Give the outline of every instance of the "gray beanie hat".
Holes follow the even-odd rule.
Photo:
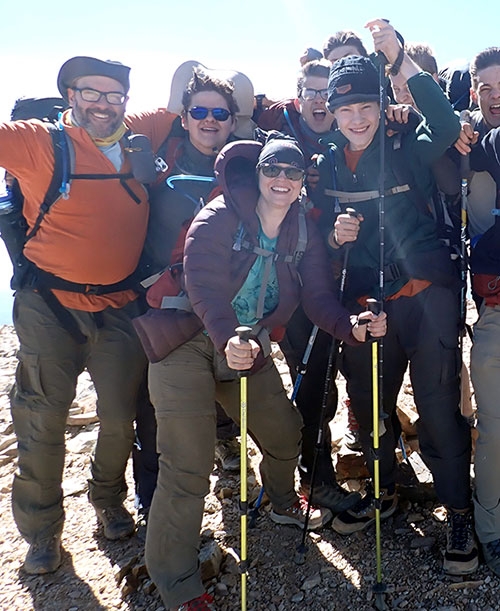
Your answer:
[[[105,76],[118,81],[124,88],[126,94],[130,88],[129,78],[130,68],[119,62],[108,60],[104,61],[96,58],[83,56],[77,56],[66,61],[61,68],[57,80],[58,89],[64,99],[67,101],[67,89],[71,87],[74,81],[79,77],[92,75]]]

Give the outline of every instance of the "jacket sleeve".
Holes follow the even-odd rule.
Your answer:
[[[308,222],[308,244],[299,268],[303,283],[301,300],[305,313],[312,322],[331,335],[352,345],[360,344],[352,334],[352,326],[349,313],[340,303],[333,289],[333,272],[330,267],[326,250],[319,233],[313,222]]]
[[[460,131],[460,123],[459,118],[455,113],[440,87],[429,74],[422,72],[408,79],[409,89],[424,119],[416,131],[417,138],[415,147],[416,155],[422,164],[428,167],[442,155],[458,138]]]
[[[471,168],[475,171],[488,171],[496,182],[498,188],[500,185],[500,127],[491,130],[485,135],[481,142],[474,146],[470,155],[470,160]]]
[[[209,335],[219,352],[223,351],[228,340],[235,335],[235,329],[239,323],[231,305],[232,298],[231,260],[234,232],[233,213],[219,205],[222,200],[215,200],[212,204],[205,206],[195,218],[187,234],[184,255],[184,277],[186,289],[194,311],[202,321]]]

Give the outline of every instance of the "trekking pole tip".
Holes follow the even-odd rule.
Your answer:
[[[294,558],[294,560],[295,564],[300,565],[301,565],[305,564],[306,558],[306,547],[305,545],[301,543],[297,548]]]
[[[385,600],[386,588],[385,584],[378,582],[373,586],[374,600],[374,608],[378,611],[388,611],[388,607]]]

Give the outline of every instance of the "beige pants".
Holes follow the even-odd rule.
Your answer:
[[[149,573],[156,584],[167,607],[172,607],[201,595],[204,591],[198,566],[199,535],[203,516],[204,498],[209,490],[209,477],[213,468],[216,418],[215,400],[219,401],[229,416],[239,423],[240,395],[239,380],[216,351],[210,339],[201,333],[193,339],[180,347],[159,363],[150,365],[149,381],[151,398],[155,408],[158,427],[157,448],[160,455],[158,480],[149,516],[146,545],[146,561]],[[266,491],[275,507],[289,507],[297,498],[294,488],[294,473],[300,448],[302,420],[299,413],[287,397],[274,364],[270,358],[262,370],[248,378],[248,428],[260,446],[263,456],[260,469]]]

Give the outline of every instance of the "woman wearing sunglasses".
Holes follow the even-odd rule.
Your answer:
[[[303,526],[305,511],[294,488],[294,473],[300,448],[302,420],[299,413],[289,400],[270,354],[269,332],[286,324],[301,300],[311,319],[331,334],[351,344],[363,343],[367,328],[375,337],[385,334],[385,313],[376,317],[368,312],[359,316],[369,324],[361,325],[338,302],[330,286],[329,266],[321,238],[313,225],[306,217],[300,200],[305,166],[304,157],[294,140],[272,138],[263,146],[257,142],[241,141],[227,145],[217,158],[215,169],[223,194],[205,206],[193,221],[186,240],[184,262],[184,281],[195,315],[199,317],[202,329],[195,337],[183,335],[183,313],[177,311],[172,319],[172,335],[178,339],[178,347],[161,361],[150,365],[150,390],[158,422],[157,446],[160,453],[160,472],[150,514],[146,543],[146,560],[149,572],[168,608],[213,610],[212,600],[204,591],[198,563],[199,534],[202,521],[205,496],[209,491],[215,441],[215,399],[235,420],[239,420],[239,385],[237,371],[250,370],[248,382],[248,428],[262,450],[261,476],[272,505],[270,516],[276,523]],[[309,528],[320,528],[332,516],[328,510],[311,509]],[[254,328],[249,341],[241,341],[234,331],[241,324]]]

